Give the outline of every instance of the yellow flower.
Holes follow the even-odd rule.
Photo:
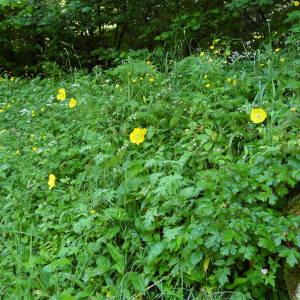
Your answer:
[[[297,108],[295,107],[293,107],[290,109],[292,112],[296,112],[297,110]]]
[[[0,113],[3,113],[5,110],[4,109],[0,109]]]
[[[228,78],[227,81],[228,82],[230,83],[232,80],[231,78]]]
[[[207,79],[208,77],[208,75],[204,75],[204,79]]]
[[[280,48],[276,48],[275,51],[275,52],[279,52],[280,50]]]
[[[212,44],[209,48],[212,50],[215,48],[214,44],[213,46]]]
[[[151,61],[147,61],[147,64],[150,65],[151,65]]]
[[[300,4],[300,2],[298,1],[294,1],[292,2],[295,7],[298,7]]]
[[[250,117],[252,122],[258,124],[256,123],[261,123],[267,118],[267,114],[265,110],[261,108],[253,108],[251,111]]]
[[[237,84],[237,80],[234,79],[232,82],[232,85],[236,86],[235,85]]]
[[[200,57],[203,57],[205,54],[205,52],[201,52],[200,55]]]
[[[57,98],[56,96],[57,100],[62,101],[66,99],[66,90],[64,88],[60,88],[58,91]]]
[[[280,60],[281,63],[284,63],[285,61],[284,57],[283,59],[282,57]]]
[[[77,100],[73,98],[72,97],[69,101],[69,108],[71,108],[71,109],[76,107],[77,105]]]
[[[210,88],[211,86],[210,82],[209,84],[208,82],[205,86],[206,88]]]
[[[20,150],[16,150],[15,154],[16,152],[16,155],[20,155]]]
[[[155,77],[154,79],[153,77],[149,79],[150,82],[154,82],[155,81]]]
[[[50,174],[49,176],[48,183],[49,189],[53,189],[51,188],[55,187],[56,183],[56,176],[54,174]]]
[[[33,148],[32,146],[32,151],[35,152],[39,149],[38,148],[34,146]]]
[[[45,110],[45,108],[41,108],[41,112],[44,112]]]
[[[95,214],[96,212],[96,210],[92,210],[94,209],[90,210],[91,215],[92,214]]]
[[[131,143],[137,144],[138,145],[143,142],[144,142],[145,136],[147,132],[147,129],[145,128],[134,128],[134,129],[130,134],[130,139]]]

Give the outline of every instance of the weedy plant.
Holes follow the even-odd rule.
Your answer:
[[[1,215],[0,276],[0,294],[3,299],[267,299],[288,299],[283,278],[283,265],[293,268],[298,264],[300,240],[299,225],[300,218],[297,212],[288,215],[285,209],[300,179],[299,129],[300,121],[299,49],[291,44],[288,50],[267,50],[257,54],[252,61],[236,61],[229,64],[206,53],[176,61],[168,61],[168,72],[159,72],[158,67],[150,61],[134,61],[105,72],[97,70],[91,74],[77,72],[59,81],[55,78],[26,80],[3,78],[0,82],[0,186]]]

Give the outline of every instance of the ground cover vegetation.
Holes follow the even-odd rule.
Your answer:
[[[299,1],[244,0],[220,1],[114,1],[0,0],[0,217],[0,299],[49,299],[54,300],[95,299],[175,299],[194,300],[299,299],[300,199],[299,195],[300,163],[300,69],[299,42],[300,24]]]
[[[297,40],[290,40],[287,49],[269,48],[254,53],[254,60],[238,59],[230,64],[208,51],[176,61],[166,61],[164,66],[153,64],[150,55],[147,60],[132,60],[115,68],[104,71],[96,66],[92,73],[76,72],[66,75],[59,70],[52,70],[52,76],[32,79],[2,78],[0,84],[1,225],[0,296],[8,299],[289,299],[284,280],[284,268],[291,270],[296,267],[299,260],[299,211],[290,212],[289,207],[293,202],[299,180],[299,104],[299,46]]]

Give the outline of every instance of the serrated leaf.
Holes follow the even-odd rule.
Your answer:
[[[151,246],[147,259],[148,263],[150,263],[156,258],[164,251],[165,247],[165,243],[163,242],[159,242],[157,243],[152,246]]]
[[[111,265],[110,261],[107,257],[103,256],[101,256],[97,258],[96,262],[97,266],[97,270],[102,274],[106,273],[109,269],[110,270]]]

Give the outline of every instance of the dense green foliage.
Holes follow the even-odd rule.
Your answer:
[[[90,67],[96,64],[107,65],[127,57],[129,49],[154,49],[161,48],[174,52],[178,55],[188,55],[196,49],[207,49],[219,39],[223,39],[218,51],[225,52],[231,49],[241,51],[247,51],[257,48],[262,41],[274,36],[278,37],[278,44],[288,34],[291,22],[286,22],[288,14],[293,13],[298,10],[297,1],[259,0],[232,0],[228,1],[210,0],[178,0],[174,1],[148,0],[107,0],[103,1],[95,0],[0,0],[0,67],[7,71],[30,74],[42,71],[44,64],[48,62],[56,62],[68,69],[70,65],[80,67]],[[297,18],[293,18],[292,23],[299,22],[299,13]]]
[[[284,264],[294,268],[300,258],[298,250],[300,246],[299,216],[286,213],[286,207],[300,178],[299,132],[300,88],[299,81],[300,67],[299,46],[290,43],[288,50],[256,52],[253,60],[236,60],[231,65],[206,53],[176,61],[165,61],[165,66],[156,66],[147,61],[134,60],[104,72],[98,67],[90,74],[79,72],[64,77],[58,69],[51,69],[52,78],[31,80],[5,79],[0,80],[0,182],[1,220],[0,273],[0,297],[6,299],[142,299],[176,299],[208,299],[220,297],[234,299],[288,299],[282,280]],[[129,134],[137,127],[147,128],[146,140],[138,146],[129,142]],[[262,107],[268,114],[264,123],[254,124],[249,116],[252,107]],[[61,102],[56,99],[57,91],[62,88],[67,90],[67,99]],[[57,177],[56,185],[50,190],[47,184],[50,173]],[[71,97],[77,98],[78,105],[71,109],[67,105]]]

